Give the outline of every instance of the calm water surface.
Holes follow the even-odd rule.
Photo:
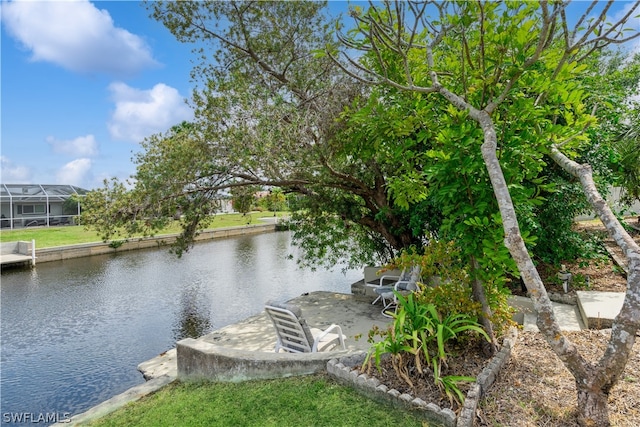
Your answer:
[[[77,414],[144,381],[136,366],[175,346],[175,342],[186,337],[196,337],[260,312],[268,299],[286,300],[307,292],[322,290],[350,293],[350,284],[361,278],[361,271],[342,272],[339,265],[333,272],[300,270],[287,256],[296,251],[290,244],[290,233],[283,232],[264,234],[200,243],[180,260],[164,249],[138,251],[40,264],[35,268],[3,270],[1,278],[1,424],[7,422],[7,413]]]

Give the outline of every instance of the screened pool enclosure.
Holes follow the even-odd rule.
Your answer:
[[[74,224],[75,218],[80,212],[80,198],[87,194],[88,190],[70,185],[11,184],[0,184],[0,198],[1,228],[18,228],[36,226],[50,226]]]

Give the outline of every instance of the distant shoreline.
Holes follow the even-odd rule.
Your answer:
[[[167,246],[175,242],[180,233],[149,237],[131,238],[123,240],[122,244],[115,244],[112,242],[101,242],[76,244],[38,249],[36,240],[36,257],[37,263],[59,261],[96,255],[101,255],[143,249],[157,248]],[[199,235],[195,238],[195,242],[224,238],[271,232],[276,232],[276,223],[266,223],[241,226],[226,227],[201,231]]]

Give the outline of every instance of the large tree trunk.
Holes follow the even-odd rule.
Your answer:
[[[608,394],[597,387],[594,388],[581,385],[576,382],[577,387],[578,423],[584,426],[610,426],[608,414]]]
[[[481,151],[499,207],[505,234],[505,245],[516,262],[538,316],[537,325],[551,347],[574,377],[578,386],[578,422],[585,426],[609,426],[607,406],[607,396],[623,372],[631,353],[640,323],[640,248],[624,229],[597,190],[592,178],[591,168],[587,165],[580,165],[570,160],[556,149],[552,149],[552,157],[562,168],[580,179],[585,193],[590,203],[615,241],[623,250],[629,261],[629,271],[625,299],[620,313],[615,319],[607,349],[597,364],[593,364],[584,359],[573,343],[563,335],[557,322],[547,292],[522,238],[512,200],[497,155],[497,139],[493,121],[487,111],[475,109],[458,96],[437,85],[438,91],[454,105],[462,110],[468,110],[471,118],[481,126],[484,138]]]
[[[622,226],[595,187],[590,166],[573,162],[553,147],[551,155],[555,162],[568,172],[580,179],[585,195],[612,237],[623,250],[629,261],[629,272],[627,280],[627,290],[621,312],[615,319],[607,349],[597,364],[592,364],[583,358],[575,346],[562,332],[555,318],[550,299],[522,238],[512,200],[497,155],[497,139],[493,121],[487,111],[475,109],[458,96],[439,86],[438,91],[454,105],[460,109],[469,111],[469,116],[480,125],[483,131],[484,141],[481,147],[483,157],[499,207],[505,234],[505,245],[516,262],[537,314],[537,325],[551,347],[574,377],[578,386],[578,422],[585,426],[609,426],[607,403],[608,393],[621,376],[631,354],[637,332],[640,326],[640,249]]]
[[[573,375],[578,385],[578,420],[581,425],[608,426],[607,396],[610,390],[623,372],[633,347],[640,317],[640,251],[635,243],[620,224],[597,191],[593,182],[590,167],[574,164],[555,149],[553,155],[557,163],[580,178],[588,198],[612,236],[622,248],[629,259],[630,272],[626,297],[621,312],[616,318],[607,349],[597,365],[593,366],[582,357],[572,343],[562,334],[556,321],[548,296],[522,239],[510,196],[496,154],[496,140],[492,120],[486,112],[478,112],[477,117],[485,136],[482,151],[500,208],[505,231],[505,244],[517,263],[538,314],[538,326],[553,349]]]

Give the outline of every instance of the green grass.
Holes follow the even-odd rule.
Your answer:
[[[55,227],[43,227],[25,228],[13,230],[4,230],[0,231],[0,241],[30,241],[36,239],[36,248],[45,248],[84,243],[100,242],[101,238],[95,231],[87,230],[82,226],[59,226]],[[245,216],[241,214],[222,214],[216,215],[208,228],[220,228],[234,226],[240,226],[260,223],[259,217],[273,217],[274,212],[254,212]],[[179,224],[176,222],[158,234],[172,234],[180,232]],[[283,213],[278,213],[279,217]]]
[[[111,426],[240,426],[248,427],[279,426],[365,426],[369,427],[386,426],[423,426],[428,425],[407,411],[378,403],[359,394],[352,388],[337,384],[325,375],[319,375],[272,380],[237,383],[187,383],[175,382],[144,398],[91,423],[92,427]]]

